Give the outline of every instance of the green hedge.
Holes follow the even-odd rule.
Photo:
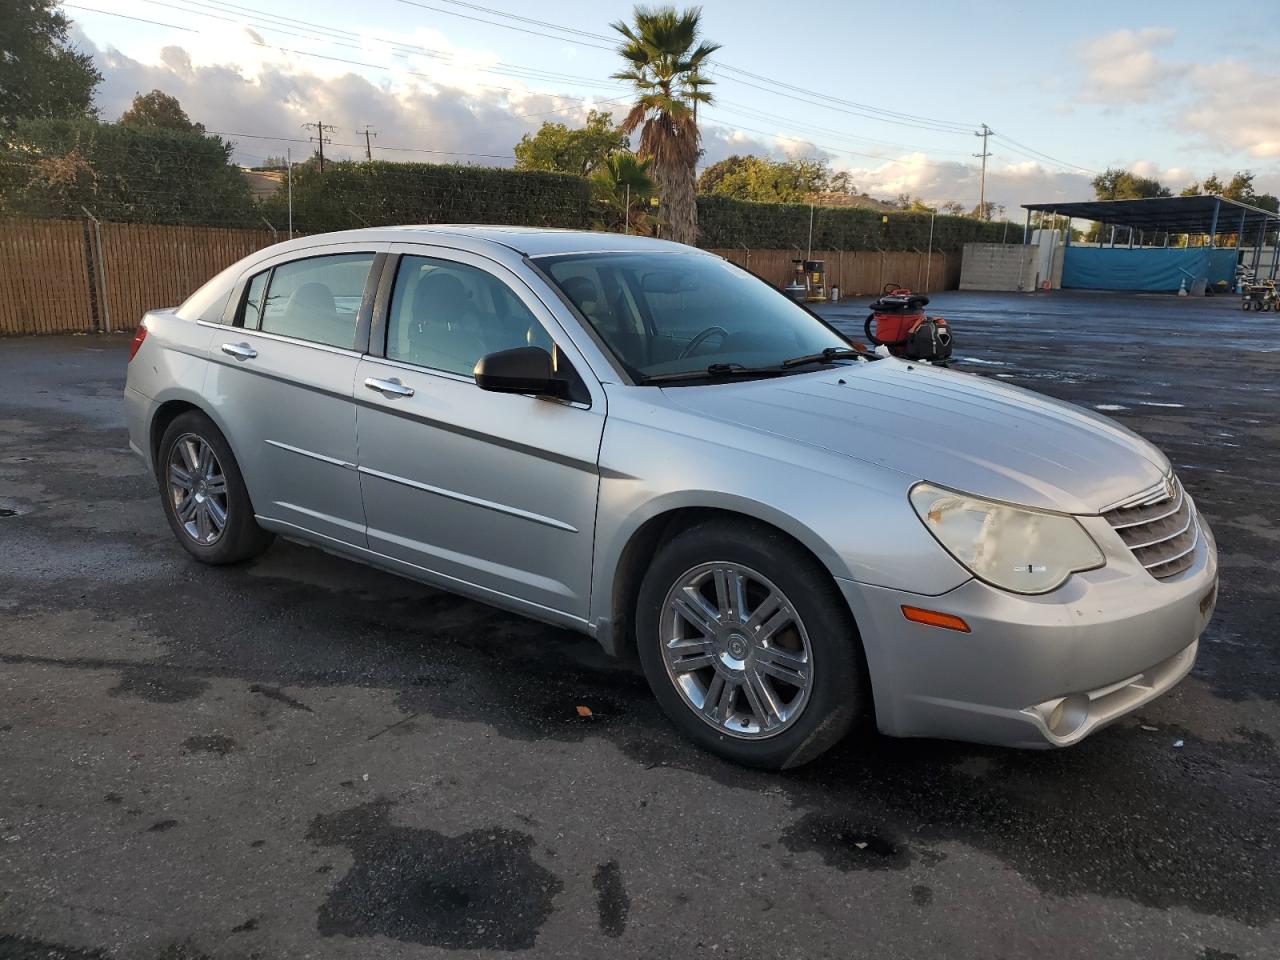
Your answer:
[[[699,246],[721,248],[743,245],[753,249],[809,248],[810,205],[758,203],[711,195],[698,196]],[[826,250],[924,250],[930,241],[930,214],[814,206],[812,248]],[[1003,222],[986,222],[967,217],[939,215],[934,217],[932,249],[945,251],[960,250],[966,242],[1001,242],[1006,238],[1012,242],[1022,242],[1022,226]]]
[[[119,222],[232,226],[261,226],[246,180],[229,161],[232,146],[218,137],[196,132],[153,127],[140,128],[92,120],[22,120],[0,142],[0,213],[32,217],[81,218],[83,206],[100,219]]]
[[[393,224],[456,223],[488,223],[587,229],[591,222],[590,193],[586,179],[552,173],[471,166],[416,163],[343,161],[327,163],[322,176],[313,162],[293,169],[293,220],[295,229],[313,232]],[[263,202],[263,214],[279,229],[287,222],[287,197],[283,189]]]

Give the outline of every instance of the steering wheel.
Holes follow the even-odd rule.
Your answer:
[[[684,359],[692,355],[699,346],[713,335],[719,334],[723,337],[728,337],[729,333],[726,329],[717,325],[708,327],[696,335],[685,347],[679,355],[678,359]]]

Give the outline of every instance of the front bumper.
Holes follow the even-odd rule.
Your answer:
[[[931,597],[843,580],[838,582],[859,624],[871,677],[878,727],[889,735],[939,737],[1022,747],[1068,746],[1167,691],[1193,667],[1200,636],[1212,615],[1217,585],[1216,545],[1207,523],[1200,517],[1202,536],[1190,569],[1164,582],[1148,575],[1127,551],[1108,548],[1104,529],[1091,530],[1107,556],[1106,567],[1073,576],[1058,590],[1042,596],[1020,596],[971,580],[941,596]],[[901,612],[903,604],[961,616],[971,629],[969,634],[907,621]]]

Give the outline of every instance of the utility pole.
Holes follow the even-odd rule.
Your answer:
[[[308,138],[318,144],[318,168],[321,175],[324,171],[324,157],[323,148],[324,144],[331,141],[327,134],[336,131],[334,126],[326,124],[321,120],[314,123],[305,123],[301,125],[303,129],[315,129],[316,135]]]
[[[287,148],[286,156],[287,160],[287,182],[288,204],[288,239],[293,240],[293,201],[292,178],[292,171],[291,148]]]
[[[370,137],[376,138],[378,134],[377,130],[372,130],[367,123],[364,130],[360,132],[364,135],[366,142],[366,160],[370,162],[372,161]]]
[[[988,157],[992,155],[987,149],[987,141],[991,132],[988,126],[983,122],[980,131],[974,134],[982,139],[982,152],[973,156],[981,159],[980,193],[979,214],[981,219],[990,220],[985,203],[985,176]]]

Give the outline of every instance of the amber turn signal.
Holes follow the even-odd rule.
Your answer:
[[[915,607],[904,605],[901,608],[904,617],[910,621],[966,633],[972,632],[964,620],[957,616]]]

